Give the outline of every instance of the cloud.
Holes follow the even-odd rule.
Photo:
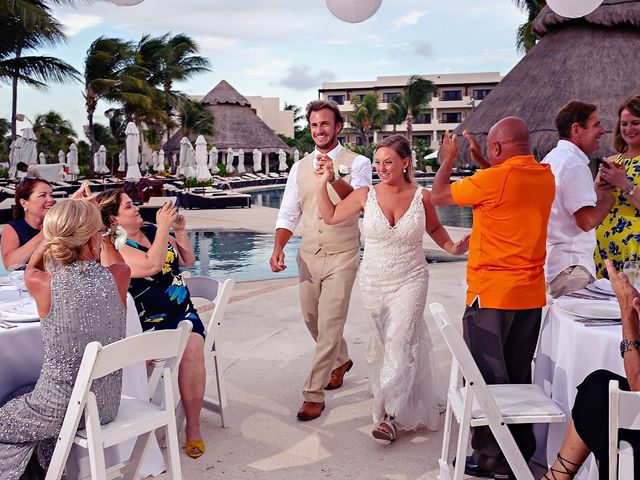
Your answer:
[[[404,15],[393,20],[392,24],[394,28],[401,28],[407,26],[415,25],[422,17],[428,13],[427,11],[411,11]]]
[[[73,36],[86,29],[94,27],[102,23],[102,19],[100,17],[93,15],[84,15],[76,13],[65,12],[57,16],[59,21],[63,26],[65,33],[70,36]]]
[[[352,43],[348,41],[341,39],[332,38],[327,40],[319,42],[320,44],[327,45],[348,45]]]
[[[294,90],[306,90],[318,87],[322,82],[334,80],[335,75],[332,71],[325,70],[312,74],[308,65],[291,65],[286,76],[277,82],[275,83]]]
[[[413,50],[416,55],[427,57],[433,57],[433,48],[431,43],[422,41],[413,41],[412,44]]]

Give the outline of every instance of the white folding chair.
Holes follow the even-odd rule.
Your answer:
[[[127,480],[136,478],[143,457],[155,430],[161,427],[166,427],[169,479],[182,479],[181,473],[173,391],[173,379],[177,374],[177,369],[192,327],[190,322],[182,321],[177,329],[145,333],[130,337],[106,346],[94,341],[87,345],[47,475],[45,480],[60,480],[71,448],[74,443],[88,449],[92,480],[104,480],[122,477]],[[156,358],[166,359],[162,364],[163,406],[122,395],[117,417],[109,424],[101,425],[95,395],[90,389],[93,381],[130,365]],[[104,449],[132,438],[137,438],[130,460],[107,469],[105,464]],[[78,425],[84,412],[86,429],[78,431]]]
[[[640,392],[635,392],[623,391],[619,389],[619,384],[617,380],[611,380],[609,386],[609,480],[624,479],[630,479],[634,478],[634,463],[633,450],[630,444],[625,441],[621,441],[618,447],[618,428],[640,430]],[[618,474],[616,477],[616,470],[618,470]]]
[[[213,303],[209,322],[206,328],[204,351],[213,353],[217,390],[217,400],[205,394],[203,407],[220,415],[222,426],[227,427],[223,410],[227,405],[227,401],[223,367],[220,352],[220,345],[218,341],[219,328],[226,311],[235,283],[233,279],[228,279],[223,282],[207,277],[191,277],[186,279],[186,283],[192,298],[201,298]],[[181,420],[177,423],[181,426]]]
[[[508,428],[508,424],[552,423],[565,421],[565,416],[561,409],[549,398],[539,386],[527,384],[487,385],[482,376],[460,332],[451,322],[443,306],[437,303],[432,303],[429,308],[434,317],[452,355],[452,363],[447,398],[447,404],[441,456],[439,460],[439,480],[449,479],[462,480],[469,441],[471,427],[489,426],[515,476],[520,480],[533,480],[533,476],[516,443]],[[452,477],[448,461],[451,430],[453,415],[459,425],[456,454],[457,460]]]

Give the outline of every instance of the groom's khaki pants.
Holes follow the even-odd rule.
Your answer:
[[[324,402],[324,388],[330,380],[332,370],[345,363],[349,360],[348,348],[342,334],[347,315],[351,293],[359,262],[359,248],[344,252],[331,254],[321,251],[315,254],[300,250],[298,257],[300,303],[307,328],[316,342],[316,347],[311,370],[304,386],[303,393],[305,401],[316,402]]]

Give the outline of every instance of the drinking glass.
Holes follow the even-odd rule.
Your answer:
[[[19,294],[20,299],[22,299],[22,291],[27,289],[25,287],[24,276],[26,265],[27,264],[21,263],[9,265],[8,271],[11,282],[17,289]]]
[[[628,261],[623,263],[623,271],[628,278],[631,284],[638,290],[640,290],[640,261]]]

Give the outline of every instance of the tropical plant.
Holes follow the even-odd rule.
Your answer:
[[[48,160],[57,160],[59,150],[66,151],[77,135],[72,126],[70,121],[65,119],[58,113],[54,111],[50,111],[46,113],[37,115],[33,123],[33,129],[37,139],[37,145],[38,151],[43,152]]]
[[[402,103],[406,109],[407,136],[413,148],[413,124],[415,117],[419,115],[428,105],[433,94],[437,92],[437,88],[432,82],[417,75],[412,75],[409,79],[406,86],[401,94],[402,98],[397,100]]]
[[[190,100],[186,99],[179,103],[177,108],[178,112],[181,136],[197,135],[201,134],[210,136],[214,134],[214,117],[210,110],[203,104]]]
[[[129,98],[122,94],[121,88],[124,74],[135,60],[131,43],[117,38],[101,36],[92,42],[87,52],[85,60],[84,78],[85,86],[84,93],[88,124],[87,136],[91,145],[91,151],[95,152],[98,147],[95,140],[93,119],[98,103],[101,99],[126,102]]]
[[[537,40],[536,36],[533,33],[533,22],[542,9],[546,4],[546,0],[513,0],[513,1],[519,9],[528,14],[528,21],[520,25],[517,30],[516,45],[518,51],[526,53],[536,44]]]
[[[294,136],[295,137],[297,133],[301,132],[304,127],[302,126],[305,120],[305,116],[302,112],[302,108],[294,104],[289,104],[285,102],[282,110],[288,110],[293,112]]]
[[[404,101],[404,97],[401,93],[400,94],[394,95],[390,102],[386,111],[386,119],[387,123],[393,125],[393,132],[396,132],[397,126],[406,120],[407,115],[407,111],[406,106]]]
[[[179,34],[172,36],[168,33],[159,37],[143,36],[137,46],[137,65],[142,68],[147,82],[150,86],[161,88],[163,94],[159,99],[162,109],[165,113],[165,121],[166,133],[168,142],[171,129],[174,125],[171,120],[172,109],[181,101],[182,94],[173,90],[173,82],[185,80],[199,73],[203,73],[210,70],[208,59],[198,55],[198,44],[191,38],[185,34]]]
[[[354,111],[348,113],[349,120],[352,126],[359,134],[363,140],[365,155],[370,157],[371,153],[371,142],[370,138],[375,130],[380,130],[384,124],[385,120],[385,113],[379,109],[379,96],[375,93],[369,93],[362,97],[354,96],[351,102],[354,107]]]
[[[49,8],[43,0],[17,0],[9,1],[5,0],[0,8],[0,83],[11,83],[12,95],[11,138],[15,141],[16,135],[17,90],[19,82],[29,86],[42,89],[46,89],[49,82],[58,82],[63,83],[78,79],[79,72],[70,65],[55,57],[44,55],[25,55],[26,52],[47,46],[54,46],[64,41],[65,37],[60,25],[50,12]],[[28,19],[23,16],[28,14]]]

